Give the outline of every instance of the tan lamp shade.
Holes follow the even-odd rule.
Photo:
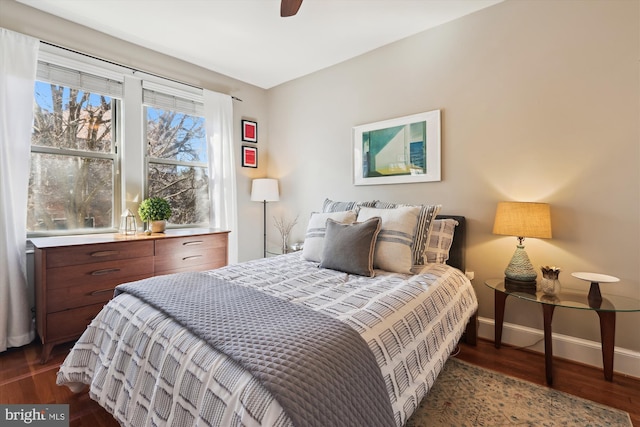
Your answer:
[[[552,237],[550,214],[550,205],[545,203],[525,202],[499,202],[497,207],[493,230],[493,234],[516,236],[517,237],[550,238]]]
[[[493,229],[493,234],[516,236],[519,242],[511,260],[505,271],[505,284],[513,283],[524,284],[535,284],[537,274],[526,252],[522,243],[525,237],[540,238],[552,238],[550,215],[550,206],[545,203],[519,202],[498,202]]]

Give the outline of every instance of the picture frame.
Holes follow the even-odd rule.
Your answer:
[[[354,185],[400,184],[405,183],[432,182],[441,180],[441,138],[440,109],[353,127],[353,157]]]
[[[242,128],[242,141],[247,142],[258,143],[258,131],[257,122],[243,119],[241,122]]]
[[[257,147],[242,146],[242,167],[257,168],[258,164],[258,151]]]

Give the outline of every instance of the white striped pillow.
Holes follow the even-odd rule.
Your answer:
[[[357,216],[358,223],[374,217],[381,217],[381,228],[376,243],[374,257],[374,267],[388,271],[410,274],[412,266],[412,246],[420,208],[407,206],[390,209],[384,209],[361,207]]]
[[[357,214],[353,211],[341,211],[343,212],[321,213],[315,212],[311,214],[306,232],[302,255],[304,259],[309,261],[320,262],[322,257],[327,219],[331,219],[341,223],[350,224],[354,222]]]
[[[375,207],[378,208],[387,209],[408,206],[416,206],[421,209],[418,218],[412,250],[412,261],[414,265],[423,265],[427,263],[426,251],[429,243],[429,239],[435,218],[443,205],[414,205],[396,204],[378,201],[377,200]]]

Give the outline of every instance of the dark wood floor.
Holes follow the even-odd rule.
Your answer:
[[[70,405],[70,426],[105,427],[118,426],[117,422],[104,410],[89,398],[87,392],[73,394],[65,387],[55,386],[55,380],[57,369],[71,346],[63,345],[54,348],[51,359],[44,365],[39,363],[40,344],[35,343],[28,346],[0,353],[0,403],[65,403]],[[615,373],[613,382],[605,381],[601,370],[567,361],[554,359],[554,384],[552,388],[626,411],[630,414],[634,426],[640,427],[640,380]],[[462,344],[458,358],[477,365],[529,381],[541,385],[545,385],[544,358],[541,354],[505,346],[499,350],[495,349],[492,342],[479,340],[478,345],[474,347]]]

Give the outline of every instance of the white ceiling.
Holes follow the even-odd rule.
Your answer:
[[[30,6],[150,49],[164,53],[217,72],[266,89],[338,63],[385,45],[497,3],[503,0],[304,0],[297,16],[280,18],[280,0],[17,0]]]

